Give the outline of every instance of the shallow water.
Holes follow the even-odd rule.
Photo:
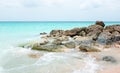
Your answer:
[[[96,60],[88,55],[83,53],[70,51],[71,52],[61,53],[51,53],[45,52],[31,51],[33,50],[17,47],[17,45],[22,43],[40,39],[39,33],[42,32],[49,32],[53,29],[70,29],[76,27],[82,27],[87,26],[91,24],[93,24],[93,22],[0,22],[0,73],[97,73],[95,72],[99,69],[99,65],[97,63],[96,65]],[[107,25],[114,24],[112,23],[116,24],[119,22],[107,22]]]

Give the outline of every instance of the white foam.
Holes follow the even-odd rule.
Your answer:
[[[89,56],[89,57],[84,59],[84,61],[86,64],[86,66],[81,69],[77,70],[74,70],[73,73],[96,73],[97,70],[101,68],[100,67],[99,65],[95,63],[95,59]]]

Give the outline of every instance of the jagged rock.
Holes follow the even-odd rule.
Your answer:
[[[103,27],[105,26],[105,25],[103,21],[95,21],[97,22],[94,24],[99,25]]]
[[[116,61],[114,57],[110,56],[106,56],[102,58],[103,61],[112,62],[112,63],[116,63]]]
[[[103,32],[99,35],[97,42],[98,41],[100,43],[104,44],[109,45],[118,41],[120,41],[120,35],[116,35],[109,33],[111,32],[105,31]]]
[[[75,48],[76,45],[75,42],[67,42],[63,44],[68,48]]]
[[[111,25],[109,26],[105,26],[107,27],[103,30],[109,31],[108,32],[112,33],[116,31],[120,33],[120,25]]]
[[[35,50],[45,51],[52,52],[61,52],[62,50],[61,51],[62,47],[61,45],[50,44],[48,45],[40,45],[34,44],[36,45],[33,45],[32,49]]]
[[[100,50],[96,48],[86,45],[80,45],[79,49],[81,50],[79,51],[86,52],[100,52]]]
[[[53,30],[50,32],[50,36],[53,37],[60,37],[64,35],[65,34],[64,30]]]
[[[105,28],[99,25],[92,25],[88,27],[87,30],[87,36],[90,36],[99,35],[103,30]]]
[[[79,28],[75,28],[71,30],[66,30],[65,33],[66,36],[71,36],[72,37],[78,34],[79,31],[80,33],[81,29]]]

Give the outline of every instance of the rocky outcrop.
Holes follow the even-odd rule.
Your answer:
[[[38,50],[49,51],[53,52],[54,51],[61,51],[61,48],[75,48],[80,47],[78,48],[82,51],[89,52],[99,52],[100,50],[92,46],[96,46],[96,42],[98,46],[101,45],[105,46],[106,45],[110,45],[114,44],[117,47],[119,47],[120,43],[119,45],[120,39],[120,25],[114,25],[106,26],[105,28],[105,25],[103,21],[96,21],[96,23],[87,27],[85,27],[79,28],[79,27],[71,29],[72,30],[52,30],[49,35],[45,36],[42,37],[41,41],[38,42],[33,44],[23,45],[19,45],[22,47],[32,47],[33,50]],[[45,33],[40,33],[43,34],[47,34]]]

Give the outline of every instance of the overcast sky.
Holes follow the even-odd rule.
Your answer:
[[[98,20],[109,21],[120,21],[120,0],[0,0],[0,21],[94,21]]]

